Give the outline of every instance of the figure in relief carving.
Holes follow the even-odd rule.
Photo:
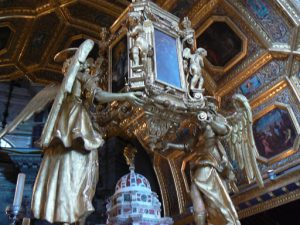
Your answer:
[[[190,193],[193,204],[194,212],[194,219],[197,225],[213,224],[222,225],[241,225],[237,213],[232,202],[229,195],[229,191],[238,191],[235,181],[235,176],[233,172],[232,166],[228,158],[227,153],[221,143],[222,139],[229,142],[230,150],[230,154],[232,159],[238,162],[241,169],[245,170],[249,182],[256,180],[259,186],[263,187],[263,181],[257,165],[256,157],[257,152],[252,131],[252,118],[251,109],[245,97],[241,95],[235,95],[233,99],[236,111],[232,116],[226,118],[217,112],[217,105],[212,101],[206,102],[206,111],[200,111],[197,116],[198,124],[198,131],[195,136],[196,140],[200,137],[200,143],[190,142],[194,145],[167,143],[163,150],[172,148],[192,151],[196,151],[197,158],[191,166],[192,168]]]
[[[190,48],[185,48],[183,52],[183,56],[185,60],[184,65],[187,74],[191,76],[191,78],[189,84],[189,90],[194,93],[195,92],[202,92],[203,90],[203,86],[204,80],[202,74],[202,70],[204,66],[204,62],[203,60],[207,55],[207,54],[206,50],[202,48],[198,48],[195,52],[196,53],[192,54]]]
[[[42,110],[51,100],[55,99],[41,136],[40,144],[43,149],[44,153],[43,159],[35,182],[32,200],[32,209],[34,217],[38,219],[43,219],[52,223],[59,222],[66,224],[76,223],[77,224],[84,224],[86,218],[94,209],[92,205],[92,201],[98,179],[98,154],[97,149],[102,145],[103,141],[101,134],[94,128],[89,107],[95,104],[100,104],[110,102],[116,100],[124,101],[125,100],[137,105],[141,105],[140,93],[109,93],[101,90],[97,84],[97,71],[94,67],[95,63],[90,59],[86,59],[94,44],[92,40],[87,40],[79,46],[72,58],[66,60],[63,67],[64,74],[65,76],[61,85],[49,85],[35,96],[24,109],[0,134],[1,138],[5,133],[13,131],[18,124],[27,119],[35,113]]]
[[[149,44],[146,38],[146,33],[141,20],[141,16],[139,13],[135,12],[131,12],[128,19],[129,27],[128,35],[134,39],[134,42],[132,47],[130,50],[132,60],[133,64],[133,67],[135,67],[143,65],[144,61],[146,60],[149,48]]]

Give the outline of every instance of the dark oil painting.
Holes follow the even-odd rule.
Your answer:
[[[234,32],[225,22],[213,22],[197,39],[197,46],[206,49],[207,53],[207,58],[210,63],[215,66],[223,67],[242,50],[242,41]]]
[[[6,47],[7,44],[9,40],[10,34],[11,36],[11,30],[7,27],[0,27],[0,50],[1,50]]]
[[[127,78],[128,80],[128,63],[127,42],[127,37],[126,35],[116,43],[112,48],[111,56],[112,64],[111,74],[112,86],[112,92],[120,92],[125,86],[125,82]]]
[[[282,109],[277,107],[266,114],[254,122],[253,127],[253,132],[255,140],[256,145],[260,156],[262,156],[268,159],[277,155],[283,152],[292,148],[296,137],[297,133],[292,120],[289,113],[286,109]]]

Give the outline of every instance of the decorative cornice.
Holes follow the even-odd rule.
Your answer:
[[[157,4],[162,8],[165,10],[169,11],[173,8],[177,1],[178,0],[157,0],[156,3]]]
[[[187,17],[191,20],[192,26],[192,27],[196,27],[200,20],[200,18],[204,18],[216,7],[219,2],[219,0],[207,0],[205,1],[198,1],[195,5],[187,15]]]
[[[215,94],[216,96],[221,97],[225,96],[228,93],[232,90],[240,85],[248,78],[254,73],[258,70],[263,66],[269,62],[272,58],[271,54],[267,52],[265,52],[259,56],[253,61],[252,61],[250,65],[248,65],[244,68],[239,68],[244,70],[236,74],[234,79],[227,83],[227,81],[225,84],[218,86],[218,90]]]
[[[274,198],[266,202],[261,203],[255,206],[248,209],[242,210],[238,212],[239,217],[240,219],[251,216],[252,215],[268,210],[279,206],[296,200],[300,198],[300,189],[293,191],[286,194],[285,195]]]
[[[270,89],[266,91],[261,95],[257,98],[253,100],[250,102],[251,108],[255,108],[260,105],[264,102],[265,102],[277,94],[281,91],[288,86],[288,83],[286,79],[283,79],[271,88]]]
[[[300,21],[299,12],[293,7],[289,1],[283,0],[276,0],[277,4],[281,7],[284,13],[287,14],[294,24],[294,25],[298,26],[300,25]]]
[[[267,35],[267,34],[262,28],[260,24],[255,21],[255,20],[245,8],[239,1],[231,0],[226,0],[223,2],[227,3],[227,6],[232,8],[232,10],[236,11],[237,14],[241,15],[241,19],[243,19],[245,23],[247,23],[251,28],[256,34],[261,43],[263,43],[264,46],[269,47],[271,46],[272,42],[271,38]]]

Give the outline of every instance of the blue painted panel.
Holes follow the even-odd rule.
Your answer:
[[[173,37],[156,29],[155,30],[155,42],[156,60],[157,76],[157,80],[158,80],[176,87],[181,88],[182,86],[180,76],[178,57],[176,39]]]

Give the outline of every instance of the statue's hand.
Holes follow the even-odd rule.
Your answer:
[[[229,161],[227,157],[223,155],[222,158],[221,164],[222,164],[227,167],[229,163]]]
[[[139,106],[143,106],[144,102],[142,99],[142,97],[143,93],[141,92],[127,92],[129,93],[125,93],[125,99],[132,104]]]
[[[229,162],[227,158],[228,157],[224,157],[223,155],[222,160],[219,165],[219,172],[224,173],[225,171],[225,174],[228,168]]]
[[[228,174],[228,180],[231,181],[236,182],[237,180],[235,175],[233,171],[231,169]]]
[[[169,143],[168,143],[164,141],[159,141],[161,142],[158,142],[156,147],[159,151],[164,152],[170,148]]]

